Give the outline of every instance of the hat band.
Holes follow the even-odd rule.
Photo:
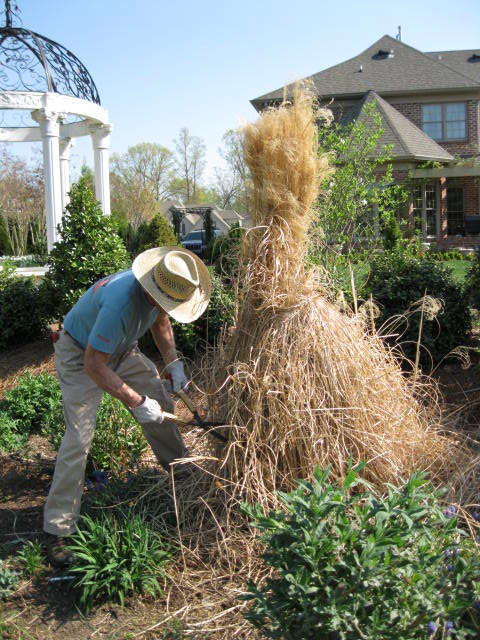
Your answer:
[[[168,293],[163,289],[160,287],[155,277],[154,271],[154,267],[150,272],[151,277],[152,281],[157,289],[162,295],[171,300],[175,302],[184,301],[190,300],[193,295],[193,291],[191,296],[189,296],[189,298],[174,296]],[[201,291],[201,287],[199,287],[200,289]]]

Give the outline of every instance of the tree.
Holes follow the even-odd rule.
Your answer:
[[[391,148],[385,147],[382,154],[374,153],[383,131],[380,112],[376,109],[376,104],[373,102],[365,106],[365,118],[344,126],[340,124],[319,126],[319,153],[327,153],[331,155],[335,171],[324,180],[321,195],[318,202],[318,221],[323,246],[329,248],[335,246],[343,255],[348,255],[355,246],[371,247],[384,235],[390,243],[397,235],[395,227],[399,213],[407,197],[406,190],[393,181],[390,159]]]
[[[44,200],[43,172],[41,166],[29,167],[25,161],[12,154],[5,147],[0,155],[0,215],[3,220],[2,228],[8,240],[9,252],[14,255],[25,255],[29,246],[35,249],[45,243],[45,230],[46,226]]]
[[[241,135],[238,131],[232,130],[228,130],[222,138],[223,146],[219,151],[226,164],[226,169],[216,169],[214,188],[218,195],[218,203],[223,209],[228,208],[232,208],[240,213],[248,215],[250,211],[250,191],[249,187],[250,173],[244,155]]]
[[[174,141],[177,154],[176,159],[177,171],[176,194],[182,198],[186,204],[196,204],[198,201],[198,193],[202,176],[206,166],[205,153],[206,155],[206,147],[203,139],[197,136],[192,136],[187,128],[183,127],[180,131],[178,137]]]
[[[174,246],[178,244],[178,241],[173,228],[162,214],[158,212],[140,233],[139,244],[137,251],[139,253],[150,248],[162,246]]]
[[[124,217],[129,224],[136,230],[143,221],[151,220],[157,209],[157,203],[171,196],[173,191],[172,184],[174,180],[174,156],[172,151],[156,143],[140,143],[128,148],[127,153],[123,154],[111,154],[111,181],[112,189],[111,208],[116,214]]]

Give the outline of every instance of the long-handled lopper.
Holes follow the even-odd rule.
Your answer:
[[[179,425],[197,426],[205,430],[214,437],[223,442],[228,442],[228,438],[214,430],[214,427],[225,426],[225,424],[221,422],[207,421],[202,419],[191,400],[183,391],[179,391],[177,395],[184,403],[192,414],[193,418],[189,419],[185,419],[170,413],[164,412],[164,418],[172,421]]]

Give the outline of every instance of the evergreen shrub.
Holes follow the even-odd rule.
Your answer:
[[[471,305],[480,311],[480,246],[476,248],[469,271],[467,272],[465,284],[467,295]]]
[[[95,198],[89,186],[88,177],[83,177],[72,188],[69,194],[70,200],[66,208],[66,212],[58,229],[60,238],[51,251],[48,262],[49,270],[44,279],[43,285],[50,307],[52,315],[61,320],[66,313],[92,284],[101,278],[130,267],[130,258],[117,230],[117,222],[110,216],[104,216],[99,203]]]
[[[238,223],[234,223],[227,234],[219,236],[208,243],[206,250],[206,260],[214,266],[217,274],[231,283],[238,274],[239,255],[241,250],[245,230],[239,227]]]
[[[427,367],[437,363],[455,348],[465,344],[472,323],[467,296],[461,285],[454,280],[451,269],[444,263],[416,256],[402,250],[378,255],[371,261],[371,269],[364,295],[371,296],[380,307],[380,316],[376,320],[376,326],[381,327],[388,319],[406,312],[426,294],[441,301],[443,309],[435,318],[429,319],[428,314],[424,315],[422,321],[421,349],[420,360]],[[398,340],[404,354],[410,360],[415,361],[418,336],[421,319],[420,306],[418,312],[411,315],[401,328],[404,333]]]
[[[173,228],[162,214],[159,211],[148,224],[144,225],[139,229],[138,240],[138,246],[136,250],[137,254],[151,248],[165,246],[175,246],[179,244]]]
[[[0,269],[0,349],[5,349],[12,346],[23,344],[40,337],[46,332],[50,318],[44,303],[42,289],[36,285],[33,279],[14,275],[15,268],[12,263],[5,262]]]

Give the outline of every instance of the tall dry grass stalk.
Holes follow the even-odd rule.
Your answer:
[[[296,478],[308,476],[317,464],[332,467],[331,477],[339,481],[346,472],[350,452],[355,461],[368,460],[367,475],[376,484],[403,479],[415,468],[427,469],[436,480],[458,490],[462,472],[473,464],[469,453],[458,437],[447,435],[439,413],[436,388],[424,381],[409,381],[390,352],[361,314],[348,314],[335,307],[319,292],[304,265],[312,205],[329,164],[317,155],[315,103],[307,87],[296,86],[293,102],[265,111],[255,123],[244,127],[244,152],[253,177],[254,228],[247,234],[244,249],[245,265],[241,271],[238,318],[233,332],[217,350],[209,373],[214,409],[226,422],[235,426],[219,473],[232,488],[232,497],[272,506],[276,504],[275,491],[289,489]]]
[[[206,634],[213,640],[261,637],[241,615],[249,605],[238,600],[249,579],[260,584],[268,570],[259,560],[260,544],[239,513],[238,501],[259,502],[266,508],[278,506],[276,489],[289,490],[297,478],[309,476],[316,464],[332,466],[331,480],[340,480],[346,472],[350,451],[355,462],[367,459],[366,476],[378,486],[406,478],[414,468],[428,469],[436,482],[448,485],[456,501],[471,499],[476,490],[474,462],[461,438],[446,432],[438,407],[437,388],[421,379],[409,379],[372,328],[371,313],[346,313],[328,302],[303,266],[311,206],[327,165],[325,159],[317,159],[315,128],[315,104],[307,88],[297,87],[294,103],[263,113],[257,123],[245,127],[245,151],[254,181],[254,228],[247,233],[240,273],[236,326],[209,358],[203,373],[208,385],[203,401],[209,403],[213,415],[232,425],[226,447],[209,437],[188,443],[196,457],[190,461],[208,472],[173,483],[173,490],[182,557],[169,574],[165,592],[167,619],[185,620],[189,635]],[[156,491],[170,491],[164,478]],[[153,632],[164,620],[145,630]]]

